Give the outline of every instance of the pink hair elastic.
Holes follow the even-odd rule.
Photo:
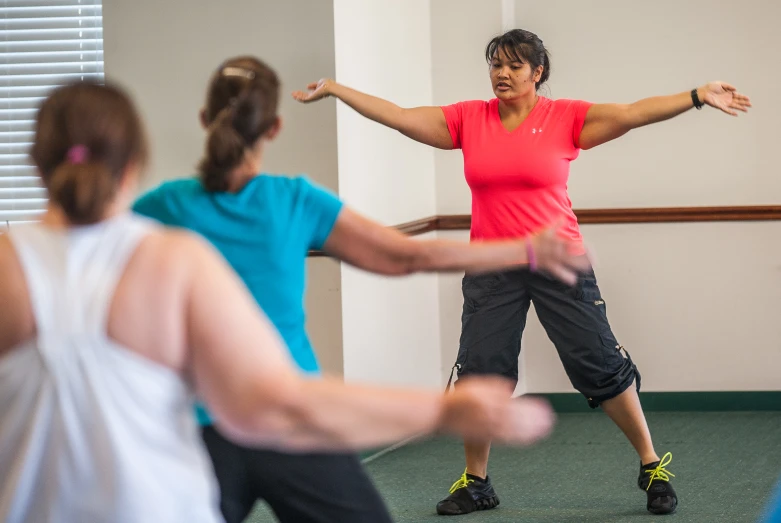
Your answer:
[[[88,148],[84,145],[74,145],[68,150],[67,155],[67,159],[70,163],[75,164],[79,164],[83,163],[87,160],[89,156],[89,152]]]

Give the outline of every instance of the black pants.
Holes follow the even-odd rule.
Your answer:
[[[357,456],[350,454],[288,454],[242,447],[227,440],[213,426],[203,427],[202,436],[212,460],[221,492],[221,510],[227,523],[239,523],[245,520],[258,499],[265,500],[282,523],[390,523],[392,520],[382,499],[364,470]]]
[[[524,270],[515,270],[504,272],[465,276],[462,283],[464,299],[460,346],[456,364],[459,377],[471,374],[499,374],[517,381],[521,337],[530,305],[534,303],[537,314],[548,336],[555,346],[568,376],[574,388],[583,394],[592,408],[622,393],[634,382],[640,389],[640,375],[628,354],[618,342],[612,332],[606,314],[606,307],[593,272],[582,275],[575,286],[569,286],[551,278],[543,273]]]

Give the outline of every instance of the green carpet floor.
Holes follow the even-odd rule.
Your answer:
[[[561,414],[555,432],[547,441],[528,449],[495,448],[493,452],[489,471],[502,503],[497,509],[453,518],[437,517],[434,511],[435,503],[447,494],[447,489],[463,470],[461,445],[455,440],[437,439],[409,445],[369,463],[367,467],[388,504],[396,521],[400,523],[454,522],[461,523],[624,523],[659,520],[645,511],[645,494],[635,486],[639,464],[631,447],[616,427],[601,413]],[[781,472],[781,412],[741,413],[649,413],[648,418],[658,452],[673,452],[673,460],[668,469],[676,475],[674,482],[680,501],[678,512],[666,518],[677,523],[756,523]],[[254,523],[276,521],[261,504],[249,520]]]

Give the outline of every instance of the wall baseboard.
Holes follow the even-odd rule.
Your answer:
[[[640,396],[642,405],[645,412],[684,412],[688,411],[701,412],[771,411],[781,411],[781,391],[699,391],[697,392],[641,392]],[[577,393],[550,393],[538,395],[548,399],[556,412],[563,413],[595,412],[601,409],[592,409],[588,406],[584,397]]]

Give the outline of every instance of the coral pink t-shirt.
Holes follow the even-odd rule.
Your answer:
[[[465,176],[472,193],[472,215],[471,238],[475,240],[525,237],[550,225],[558,219],[563,219],[561,234],[579,243],[583,240],[567,191],[570,163],[580,152],[578,141],[590,102],[539,97],[536,105],[520,126],[511,132],[507,131],[501,122],[498,108],[499,100],[462,102],[442,107],[455,148],[459,148],[463,151]]]

